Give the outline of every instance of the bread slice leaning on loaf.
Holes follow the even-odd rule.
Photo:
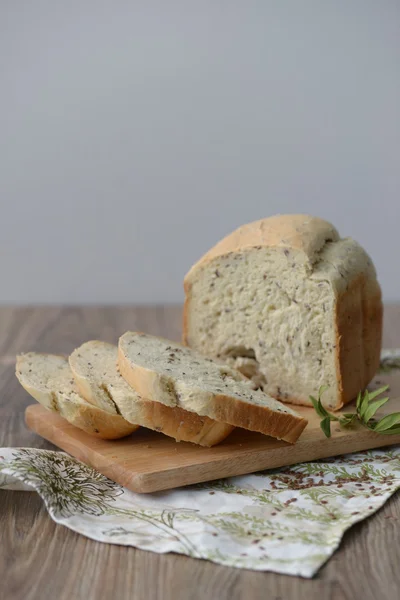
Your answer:
[[[382,308],[381,291],[371,259],[360,245],[351,238],[342,238],[331,224],[321,219],[305,215],[279,215],[242,226],[222,240],[194,265],[185,278],[184,343],[208,356],[218,358],[236,368],[249,377],[268,394],[283,401],[311,406],[310,395],[316,395],[323,384],[329,387],[321,399],[328,408],[337,409],[354,398],[371,380],[379,366],[382,329]]]
[[[239,372],[223,365],[218,364],[196,352],[170,341],[140,333],[129,332],[120,337],[118,358],[121,375],[143,396],[171,407],[178,407],[223,422],[266,434],[292,443],[296,441],[308,422],[291,409],[260,391],[254,391]]]
[[[118,348],[114,345],[99,341],[90,341],[77,348],[69,358],[70,366],[80,393],[89,402],[114,415],[120,414],[128,421],[162,433],[179,441],[186,441],[205,446],[213,446],[225,439],[234,428],[229,424],[216,422],[205,416],[201,416],[178,407],[172,407],[156,402],[142,398],[122,377],[117,368]]]
[[[74,426],[94,436],[104,439],[116,439],[124,437],[138,429],[138,425],[129,423],[117,414],[111,414],[91,405],[78,394],[67,359],[61,356],[48,354],[28,353],[17,357],[16,368],[16,375],[21,384],[28,393],[43,406],[49,410],[57,413]]]

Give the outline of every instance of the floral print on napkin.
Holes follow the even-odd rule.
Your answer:
[[[329,459],[157,493],[142,495],[131,492],[65,453],[36,449],[0,449],[0,487],[19,489],[34,489],[42,497],[52,520],[97,541],[131,546],[159,553],[175,552],[229,566],[257,570],[267,570],[311,578],[337,548],[344,533],[351,525],[373,514],[400,486],[400,446],[387,449],[367,451]]]

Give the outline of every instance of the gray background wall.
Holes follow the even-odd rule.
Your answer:
[[[366,247],[376,263],[386,300],[400,300],[400,4],[396,1],[210,1],[35,1],[3,0],[0,4],[0,303],[55,302],[89,303],[181,301],[181,279],[192,263],[222,236],[244,222],[280,212],[304,212],[320,215],[335,223],[343,235],[352,235]]]

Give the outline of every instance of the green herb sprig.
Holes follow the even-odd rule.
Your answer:
[[[386,385],[372,392],[366,390],[358,394],[356,402],[356,412],[337,415],[328,412],[322,404],[321,399],[322,394],[328,389],[326,385],[320,387],[317,400],[313,395],[309,397],[317,413],[321,418],[320,426],[326,437],[331,437],[331,421],[337,421],[342,427],[348,427],[358,421],[365,427],[375,432],[387,435],[396,434],[400,434],[400,411],[387,415],[376,421],[374,417],[377,410],[389,401],[389,397],[377,398],[387,390],[390,386]]]

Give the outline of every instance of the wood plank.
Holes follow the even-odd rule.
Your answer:
[[[396,495],[374,516],[351,528],[347,533],[339,549],[313,581],[277,574],[234,569],[174,554],[159,555],[131,548],[94,542],[54,523],[49,517],[41,499],[36,494],[0,491],[0,597],[10,600],[59,600],[80,599],[191,600],[205,598],[224,600],[302,600],[398,600],[400,584],[400,494]],[[51,444],[30,431],[24,424],[24,410],[31,400],[18,383],[14,375],[14,357],[17,351],[37,351],[67,353],[86,339],[97,337],[114,343],[120,333],[128,329],[140,329],[179,341],[181,307],[162,307],[68,307],[0,308],[0,446],[56,448]],[[400,347],[400,304],[385,306],[383,347]]]
[[[203,448],[190,443],[178,442],[159,433],[142,428],[127,438],[111,441],[95,438],[71,425],[58,415],[37,404],[28,407],[25,415],[28,426],[38,434],[118,483],[137,493],[153,492],[226,477],[245,474],[267,469],[373,448],[400,443],[400,434],[390,436],[377,434],[359,425],[353,428],[341,428],[336,424],[332,424],[332,435],[327,439],[320,428],[320,419],[312,408],[299,407],[298,411],[308,420],[308,425],[298,441],[293,445],[256,433],[237,428],[225,441],[212,448]],[[391,386],[391,402],[381,411],[382,415],[400,410],[400,376],[396,373],[376,377],[378,384],[372,384],[372,388],[386,384]],[[345,410],[355,410],[353,406]]]

